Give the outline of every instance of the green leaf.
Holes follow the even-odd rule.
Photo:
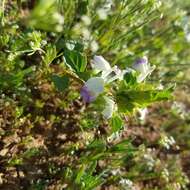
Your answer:
[[[133,85],[137,83],[137,78],[136,73],[132,72],[128,73],[126,73],[124,77],[125,84],[126,83],[129,85]]]
[[[79,51],[77,52],[82,52],[84,49],[84,45],[82,43],[76,42],[75,45],[74,50]]]
[[[97,165],[97,161],[94,161],[90,163],[88,169],[87,168],[87,173],[90,175],[94,174],[93,173],[96,169]]]
[[[15,157],[11,158],[8,162],[9,166],[11,166],[22,165],[23,163],[23,158]]]
[[[123,125],[123,121],[122,120],[119,116],[115,115],[117,116],[113,116],[111,120],[111,124],[112,132],[116,132],[120,130],[122,127]]]
[[[78,52],[74,50],[71,51],[67,50],[65,51],[64,52],[64,57],[66,61],[66,65],[67,63],[74,71],[78,73],[79,72],[84,72],[86,68],[87,64],[87,60],[85,56],[79,52]]]
[[[108,152],[111,153],[120,153],[124,152],[124,153],[128,152],[126,153],[131,153],[135,151],[136,149],[132,146],[131,141],[132,140],[126,139],[128,140],[123,140],[123,141],[118,143],[110,148]]]
[[[40,149],[33,147],[29,149],[24,152],[23,157],[25,158],[29,158],[40,155]]]
[[[88,150],[93,150],[97,149],[98,150],[104,150],[106,146],[106,143],[104,141],[99,139],[96,139],[92,141],[87,147]]]
[[[77,174],[75,181],[75,183],[79,184],[81,181],[82,176],[86,173],[85,172],[86,166],[84,165],[82,165],[78,171]]]
[[[34,67],[30,66],[32,67],[26,68],[28,69],[8,73],[1,73],[0,76],[0,90],[1,88],[4,89],[2,88],[8,89],[6,88],[15,89],[21,86],[24,82],[24,77],[25,77],[30,74],[34,71]]]
[[[45,55],[41,58],[43,58],[43,62],[44,62],[46,66],[50,65],[52,62],[57,56],[57,51],[55,46],[51,45],[47,46]]]
[[[116,100],[118,107],[119,112],[124,113],[131,113],[135,107],[134,103],[133,105],[133,100],[131,99],[130,98],[127,93],[121,92],[116,95]]]
[[[78,15],[85,15],[87,12],[88,0],[81,0],[80,2],[79,0],[78,7]]]
[[[124,91],[119,92],[116,96],[116,99],[119,109],[120,112],[130,113],[131,112],[136,108],[138,108],[145,107],[154,102],[160,101],[167,100],[171,99],[172,97],[171,93],[173,89],[171,88],[164,90],[135,90],[137,89]]]
[[[64,91],[67,87],[68,89],[69,83],[69,78],[67,76],[63,76],[53,75],[52,74],[51,79],[55,86],[58,90],[59,91]]]
[[[84,190],[90,190],[95,189],[102,184],[104,180],[103,179],[101,174],[96,176],[87,175],[83,176],[83,182],[85,183],[85,187]]]
[[[85,81],[87,81],[91,76],[91,72],[90,71],[87,71],[83,72],[78,72],[77,74],[80,78],[81,79]]]

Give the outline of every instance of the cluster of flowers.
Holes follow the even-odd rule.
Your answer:
[[[104,92],[104,86],[117,80],[121,81],[122,80],[123,80],[125,74],[135,71],[139,73],[139,74],[137,78],[137,82],[139,83],[145,80],[146,77],[153,71],[155,67],[154,66],[150,66],[150,64],[148,61],[147,57],[143,57],[139,59],[133,64],[132,68],[127,68],[123,70],[119,69],[117,66],[111,67],[108,61],[107,61],[101,56],[97,56],[95,55],[93,59],[92,61],[91,59],[91,65],[97,75],[98,74],[100,73],[100,76],[96,76],[91,78],[86,81],[84,85],[81,89],[81,95],[84,101],[84,102],[89,103],[93,102],[98,96]],[[102,113],[105,118],[107,119],[111,118],[111,117],[113,113],[117,108],[116,104],[113,99],[113,98],[105,96],[104,97],[106,103],[105,108]]]
[[[161,137],[160,142],[159,140],[160,145],[167,149],[171,149],[169,148],[171,147],[176,143],[174,138],[171,136],[167,137],[169,136],[164,135],[162,136]]]
[[[120,185],[122,185],[123,189],[128,190],[135,190],[136,188],[134,186],[133,182],[131,180],[122,178],[119,182]]]
[[[182,102],[180,102],[174,101],[171,108],[172,108],[173,111],[177,113],[177,115],[179,115],[182,119],[186,119],[185,118],[189,117],[190,111],[190,110],[187,109],[186,105]]]

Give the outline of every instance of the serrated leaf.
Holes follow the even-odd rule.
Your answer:
[[[117,116],[113,116],[111,119],[111,124],[112,132],[116,132],[120,130],[122,128],[123,124],[123,121],[122,120],[119,116],[115,115]]]
[[[75,72],[79,73],[80,72],[84,72],[86,68],[87,64],[87,60],[85,56],[81,53],[74,50],[71,51],[67,50],[65,51],[64,52],[64,57],[67,65],[68,64]]]
[[[127,73],[124,75],[124,79],[125,83],[127,83],[129,85],[133,85],[137,83],[137,78],[136,73],[130,72],[131,73]]]
[[[145,107],[154,102],[166,100],[168,100],[172,98],[171,91],[172,93],[172,89],[170,87],[169,89],[163,90],[132,90],[122,91],[117,94],[116,99],[119,109],[122,112],[128,113],[132,112],[135,108],[138,108]]]
[[[57,52],[56,47],[52,45],[53,46],[49,45],[46,50],[46,52],[44,56],[42,57],[44,62],[47,66],[52,63],[52,62],[57,56]]]

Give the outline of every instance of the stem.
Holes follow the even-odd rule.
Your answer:
[[[19,11],[21,8],[21,3],[22,5],[21,0],[17,0],[17,4]]]
[[[5,1],[7,0],[2,0],[2,5],[1,6],[2,10],[1,21],[1,25],[4,26],[4,17],[5,5]]]
[[[159,177],[160,175],[161,174],[156,174],[152,173],[154,174],[149,174],[142,176],[133,175],[129,176],[131,175],[127,176],[127,177],[131,179],[135,179],[135,181],[142,181],[155,179]]]
[[[190,84],[187,82],[180,82],[169,80],[162,80],[161,82],[165,84],[175,83],[175,84],[188,86]],[[157,82],[162,79],[157,79],[159,80],[148,80],[151,82]]]
[[[82,85],[84,85],[85,82],[81,79],[75,74],[74,73],[69,71],[65,69],[62,70],[63,73],[71,78]]]

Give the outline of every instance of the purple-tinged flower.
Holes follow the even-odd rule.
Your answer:
[[[84,85],[81,89],[80,93],[82,97],[85,102],[89,103],[95,100],[97,98],[94,96],[93,95],[88,89],[87,86]]]
[[[95,100],[99,94],[100,95],[104,90],[104,80],[100,77],[93,77],[91,78],[85,82],[84,86],[81,89],[80,93],[82,97],[85,102],[89,103]]]
[[[147,71],[148,67],[148,61],[147,57],[142,57],[144,58],[141,58],[137,60],[136,61],[133,66],[133,68],[139,72],[144,73]]]
[[[148,59],[145,55],[145,57],[143,57],[139,59],[133,64],[133,68],[138,72],[140,73],[137,78],[137,82],[142,82],[148,75],[152,73],[152,72],[155,68],[155,66],[152,66],[151,68],[149,61],[148,63]]]

